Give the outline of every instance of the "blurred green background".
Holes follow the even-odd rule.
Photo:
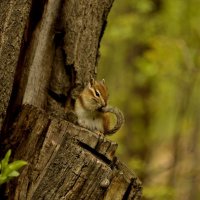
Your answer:
[[[117,141],[119,145],[117,153],[121,160],[127,164],[129,168],[136,172],[143,183],[143,199],[164,200],[200,200],[200,165],[200,72],[200,0],[115,0],[108,19],[108,24],[101,45],[101,57],[99,63],[98,79],[105,78],[110,92],[110,104],[119,107],[124,113],[126,122],[121,131],[115,134],[111,139]]]

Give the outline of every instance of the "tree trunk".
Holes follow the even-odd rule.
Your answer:
[[[69,112],[73,107],[74,100],[91,77],[96,77],[100,43],[106,24],[106,19],[114,0],[95,1],[91,0],[50,0],[46,1],[32,0],[10,0],[0,2],[0,90],[0,127],[1,157],[9,147],[13,150],[13,159],[23,159],[28,161],[29,165],[25,167],[21,173],[20,177],[9,183],[7,187],[7,199],[33,199],[107,199],[141,199],[141,185],[137,177],[133,174],[114,156],[117,144],[108,140],[102,136],[93,133],[63,119],[63,114],[68,120],[70,117]]]

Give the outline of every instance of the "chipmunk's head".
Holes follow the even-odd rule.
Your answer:
[[[82,96],[84,103],[85,108],[88,110],[94,111],[102,108],[107,106],[108,96],[108,90],[105,84],[105,80],[104,79],[100,81],[95,81],[92,77],[90,81],[84,90],[82,94],[84,96]]]

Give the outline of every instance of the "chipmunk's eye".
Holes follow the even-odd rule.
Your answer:
[[[97,97],[100,97],[100,94],[96,89],[95,93]]]

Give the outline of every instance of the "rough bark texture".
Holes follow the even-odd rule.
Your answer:
[[[7,148],[11,145],[15,149],[15,153],[14,157],[29,161],[29,165],[23,169],[19,178],[9,185],[9,200],[41,200],[39,199],[58,200],[62,199],[75,200],[82,199],[95,200],[106,199],[104,200],[141,199],[141,185],[136,176],[129,171],[114,155],[117,147],[117,144],[101,136],[63,120],[54,118],[48,115],[43,111],[32,106],[26,105],[22,109],[14,124],[12,131],[12,136],[8,140]],[[10,144],[10,141],[17,142]],[[28,149],[28,151],[23,150]]]
[[[0,130],[1,130],[3,122],[5,118],[12,90],[14,78],[15,73],[18,62],[20,52],[23,41],[23,36],[28,17],[30,10],[31,0],[17,0],[19,1],[11,0],[6,1],[0,1]]]
[[[97,72],[97,64],[99,53],[99,46],[102,35],[105,27],[107,16],[114,0],[106,0],[86,1],[82,0],[78,1],[70,0],[65,2],[63,10],[64,16],[63,25],[66,32],[64,39],[64,49],[67,56],[66,61],[67,67],[73,67],[76,78],[75,83],[75,87],[82,89],[84,83],[90,80],[90,76],[95,76]],[[72,95],[76,97],[76,90],[73,90]]]
[[[45,199],[86,199],[91,200],[104,199],[108,200],[139,199],[141,195],[141,186],[138,180],[114,155],[117,145],[103,137],[76,126],[60,118],[63,113],[73,108],[73,101],[87,83],[91,76],[95,78],[97,71],[97,65],[99,54],[99,47],[106,23],[106,19],[114,0],[16,0],[8,1],[0,1],[0,145],[2,157],[7,149],[11,148],[14,152],[13,159],[23,159],[28,161],[29,165],[24,168],[19,178],[8,185],[8,200],[23,200],[28,199],[34,200]],[[53,115],[58,117],[54,117],[48,114],[59,110],[60,115]],[[31,104],[25,106],[22,104]]]

